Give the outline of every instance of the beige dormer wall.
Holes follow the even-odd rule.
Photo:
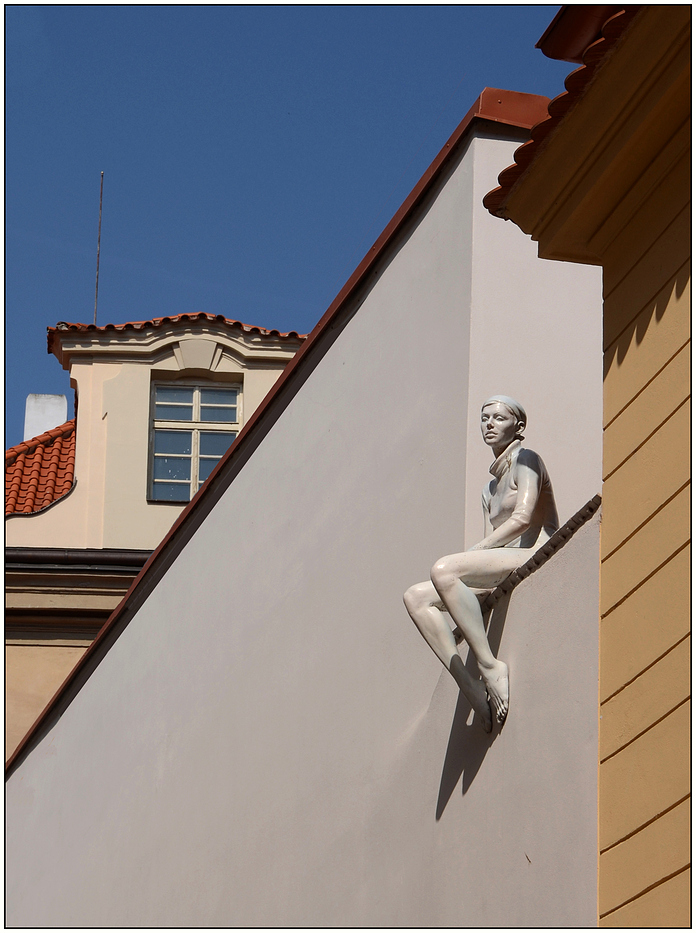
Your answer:
[[[301,344],[301,339],[272,337],[242,331],[231,333],[223,325],[204,323],[183,328],[179,325],[161,326],[144,331],[60,332],[59,356],[77,394],[76,485],[68,495],[43,512],[9,517],[6,524],[7,545],[13,547],[110,548],[155,549],[185,506],[181,503],[148,502],[148,457],[151,383],[155,380],[196,379],[242,386],[241,423],[249,419]]]

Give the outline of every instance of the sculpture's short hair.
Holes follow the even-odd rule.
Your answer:
[[[525,429],[527,425],[527,418],[526,413],[522,405],[512,398],[504,395],[496,395],[485,401],[481,407],[482,411],[488,404],[498,403],[503,404],[513,415],[517,421],[523,422]],[[520,432],[517,437],[522,437]]]

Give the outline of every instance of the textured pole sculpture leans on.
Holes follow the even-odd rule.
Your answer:
[[[483,490],[485,537],[468,551],[440,558],[431,570],[431,581],[414,585],[403,595],[406,608],[424,638],[451,674],[481,720],[486,732],[492,731],[493,720],[502,723],[507,715],[509,703],[508,666],[494,656],[488,642],[479,601],[472,589],[490,589],[500,585],[509,574],[527,561],[558,530],[558,517],[551,483],[543,461],[535,452],[520,446],[528,419],[521,405],[509,397],[498,395],[485,402],[481,412],[481,430],[485,443],[491,447],[496,458],[490,469],[494,478]],[[444,610],[448,611],[476,658],[482,680],[475,680],[465,668]]]

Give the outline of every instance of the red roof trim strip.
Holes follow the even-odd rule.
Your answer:
[[[602,37],[589,45],[583,56],[583,65],[569,74],[565,80],[566,91],[549,102],[547,117],[532,128],[531,139],[518,148],[514,154],[515,163],[502,170],[498,178],[499,186],[486,194],[482,203],[493,216],[506,217],[507,202],[513,190],[542,151],[546,142],[556,130],[568,112],[575,107],[586,92],[599,67],[614,49],[630,23],[642,7],[636,6],[623,9],[611,16],[602,26]]]
[[[94,324],[60,322],[54,327],[47,328],[48,336],[48,353],[55,352],[55,341],[61,339],[62,335],[69,332],[87,334],[100,334],[114,332],[120,333],[128,330],[141,331],[148,328],[157,328],[170,324],[179,324],[193,322],[202,320],[216,322],[228,327],[235,328],[247,333],[283,339],[305,340],[307,335],[295,331],[281,332],[276,329],[268,329],[255,325],[249,325],[237,320],[227,318],[220,314],[216,315],[204,312],[196,312],[153,318],[149,320],[99,326]]]
[[[622,9],[621,5],[593,5],[576,4],[562,6],[535,46],[549,58],[582,64],[584,51],[593,42],[600,37],[602,27],[608,18]]]
[[[74,685],[77,691],[91,673],[87,668],[93,662],[99,664],[99,652],[117,626],[131,598],[165,550],[169,547],[205,497],[219,473],[230,460],[244,454],[245,441],[287,385],[292,382],[312,348],[352,298],[382,258],[449,162],[458,145],[465,137],[477,119],[499,122],[518,128],[529,129],[546,111],[548,97],[490,88],[486,88],[450,137],[377,240],[360,263],[308,337],[244,427],[228,452],[218,463],[208,479],[181,514],[149,559],[98,635],[32,726],[6,763],[7,778],[29,750],[34,738],[51,718],[53,713]]]
[[[73,419],[32,439],[23,442],[6,451],[6,515],[23,514],[32,514],[52,504],[70,491],[74,481],[75,453],[75,420]]]

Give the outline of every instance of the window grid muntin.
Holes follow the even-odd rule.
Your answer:
[[[149,481],[150,497],[155,502],[181,502],[190,501],[205,480],[200,478],[201,463],[210,464],[208,477],[224,453],[218,456],[200,452],[200,435],[229,435],[230,441],[227,450],[237,436],[240,428],[241,386],[181,384],[175,387],[160,383],[152,383],[152,404]],[[176,388],[193,390],[192,403],[192,420],[167,419],[159,417],[159,413],[166,404],[158,399],[158,389]],[[155,478],[155,460],[174,456],[191,460],[190,480]],[[155,452],[157,433],[162,431],[191,435],[190,455]],[[156,491],[163,491],[165,487],[187,487],[188,493],[184,499],[156,498]],[[235,420],[223,421],[203,420],[202,413],[207,408],[229,411]],[[234,403],[223,404],[216,402],[207,406],[203,399],[206,392],[224,393],[223,397],[234,398]],[[171,401],[171,408],[181,408],[184,403]]]

